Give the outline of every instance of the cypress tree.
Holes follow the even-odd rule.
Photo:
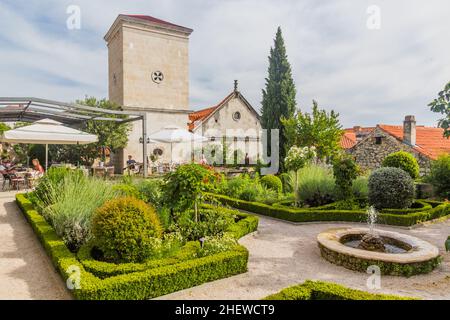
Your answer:
[[[274,42],[274,46],[270,50],[268,73],[266,80],[265,89],[262,90],[262,107],[261,111],[262,115],[261,120],[262,127],[270,133],[270,129],[280,129],[279,144],[279,149],[280,171],[284,171],[284,159],[286,155],[287,142],[284,131],[284,127],[281,121],[283,117],[287,119],[293,117],[296,109],[296,91],[295,84],[292,77],[291,67],[287,57],[286,50],[280,26],[278,28]],[[271,151],[270,138],[267,146],[269,154]]]

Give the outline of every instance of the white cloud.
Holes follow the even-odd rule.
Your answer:
[[[434,125],[437,116],[429,111],[427,105],[450,78],[448,31],[450,27],[448,16],[450,4],[447,0],[433,0],[432,4],[421,1],[353,0],[331,2],[312,0],[305,1],[245,0],[138,1],[102,0],[59,1],[55,0],[33,1],[6,1],[0,3],[0,96],[35,96],[70,101],[81,98],[86,94],[101,97],[107,96],[107,53],[103,36],[119,13],[147,14],[193,28],[190,45],[191,107],[202,107],[215,104],[233,89],[233,79],[239,79],[240,89],[255,107],[259,108],[264,80],[267,74],[267,57],[278,24],[282,28],[298,92],[298,105],[305,110],[309,109],[313,98],[323,107],[339,111],[344,126],[384,123],[400,123],[406,114],[414,114],[420,123]],[[69,4],[79,4],[82,15],[82,30],[68,31],[65,22],[67,18],[66,9]],[[381,10],[381,30],[368,30],[366,26],[368,5],[378,5]]]

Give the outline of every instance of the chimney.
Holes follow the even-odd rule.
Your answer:
[[[403,141],[404,143],[409,145],[414,146],[416,145],[416,125],[415,116],[413,115],[406,115],[405,118],[403,125]]]

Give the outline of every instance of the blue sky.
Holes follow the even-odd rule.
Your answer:
[[[261,94],[268,67],[267,57],[278,24],[282,28],[298,92],[297,97],[298,107],[306,111],[310,110],[312,98],[317,100],[322,108],[339,111],[342,124],[347,127],[355,125],[400,124],[406,114],[414,114],[419,124],[435,125],[438,116],[429,111],[427,105],[450,79],[450,43],[448,35],[450,28],[450,0],[419,1],[343,0],[335,1],[313,0],[240,0],[166,0],[162,1],[76,0],[0,0],[0,96],[33,96],[72,102],[87,95],[107,98],[107,52],[103,37],[117,15],[121,13],[150,15],[195,29],[190,41],[190,104],[193,109],[214,105],[232,90],[234,79],[239,79],[240,89],[256,109],[260,108]],[[78,5],[81,10],[81,30],[69,30],[66,26],[68,5]],[[367,29],[368,8],[371,4],[380,8],[380,28],[375,30]]]

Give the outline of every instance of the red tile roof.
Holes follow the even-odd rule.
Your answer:
[[[127,17],[134,18],[144,20],[149,22],[161,25],[166,26],[178,28],[186,29],[186,31],[190,32],[194,31],[192,29],[178,25],[150,16],[146,15],[122,15]]]
[[[193,112],[189,114],[189,119],[190,123],[188,124],[188,128],[190,131],[194,129],[195,125],[195,122],[199,121],[203,121],[226,102],[235,92],[232,92],[227,96],[220,102],[217,105],[203,109]]]
[[[416,145],[415,149],[420,152],[432,159],[436,159],[440,155],[446,153],[450,153],[450,139],[444,137],[443,134],[444,130],[442,128],[438,128],[421,126],[416,126]],[[403,140],[403,126],[383,125],[379,125],[380,128],[396,138],[401,141]]]
[[[345,149],[348,149],[354,146],[357,142],[356,138],[356,134],[353,132],[344,132],[344,133],[341,138],[340,143],[341,147]]]
[[[414,149],[419,152],[432,159],[436,159],[441,154],[446,153],[450,153],[450,139],[445,138],[443,135],[443,129],[439,128],[420,126],[416,126],[416,145]],[[347,149],[351,148],[357,144],[356,134],[359,132],[368,133],[374,130],[374,127],[353,127],[355,128],[346,129],[340,143],[343,148]],[[398,140],[403,142],[403,126],[387,125],[381,124],[376,127],[378,127]]]

